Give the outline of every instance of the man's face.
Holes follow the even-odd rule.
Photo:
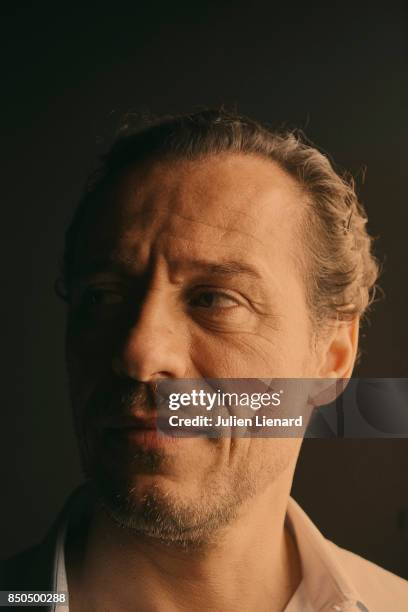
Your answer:
[[[166,439],[145,431],[142,435],[129,426],[153,417],[155,408],[151,391],[154,381],[164,378],[288,378],[316,376],[316,361],[312,347],[312,330],[299,260],[303,257],[298,230],[304,203],[295,182],[275,164],[261,157],[228,154],[195,161],[154,162],[127,169],[105,193],[91,224],[80,233],[77,250],[78,274],[73,287],[67,332],[67,355],[71,393],[84,467],[97,486],[109,510],[119,521],[140,531],[166,539],[200,541],[237,515],[242,504],[291,474],[300,446],[300,440],[276,438],[184,438]]]

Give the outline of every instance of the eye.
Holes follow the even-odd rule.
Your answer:
[[[239,302],[230,295],[224,292],[212,290],[206,290],[198,293],[191,298],[190,302],[191,306],[208,309],[230,309],[239,306]]]
[[[90,291],[89,294],[88,300],[92,305],[103,304],[108,304],[106,305],[121,303],[123,300],[123,296],[117,292],[110,290],[98,289]]]
[[[90,310],[100,308],[113,306],[122,304],[124,301],[124,293],[115,288],[97,287],[87,287],[79,298],[79,305],[81,308],[90,309]]]

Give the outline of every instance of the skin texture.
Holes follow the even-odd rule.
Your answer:
[[[151,386],[161,378],[347,378],[352,371],[357,345],[358,323],[334,322],[321,337],[316,338],[307,304],[299,259],[302,255],[300,234],[304,199],[295,181],[273,162],[256,156],[229,154],[192,161],[157,161],[128,169],[106,190],[97,218],[85,226],[78,241],[77,258],[82,275],[74,283],[67,329],[67,357],[71,395],[84,468],[97,487],[105,503],[93,517],[88,535],[68,550],[68,575],[72,610],[135,610],[163,610],[282,611],[302,578],[296,548],[284,526],[286,507],[301,440],[280,438],[185,438],[157,446],[153,440],[124,441],[114,447],[106,445],[105,430],[118,415],[147,417],[153,413]]]

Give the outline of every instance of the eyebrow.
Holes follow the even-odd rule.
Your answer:
[[[217,262],[200,259],[195,259],[187,262],[187,267],[196,268],[215,275],[226,276],[245,275],[259,280],[262,278],[260,273],[256,269],[256,268],[247,263],[233,260]]]
[[[258,280],[262,280],[262,276],[258,270],[248,263],[236,260],[214,261],[203,259],[191,259],[181,262],[176,266],[180,269],[197,270],[219,276],[232,276],[243,275]],[[131,277],[135,275],[134,262],[128,258],[94,258],[77,267],[74,277],[78,279],[94,275],[100,273],[109,272],[124,276]]]
[[[98,274],[107,272],[117,274],[123,276],[133,276],[130,266],[124,261],[108,258],[93,258],[77,265],[73,275],[73,279],[81,279]]]

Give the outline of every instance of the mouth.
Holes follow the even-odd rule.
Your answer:
[[[107,444],[111,447],[123,447],[130,448],[135,446],[146,450],[157,448],[161,448],[171,443],[177,442],[177,438],[163,432],[160,421],[156,415],[147,418],[131,416],[114,418],[110,420],[103,428],[103,435]]]

